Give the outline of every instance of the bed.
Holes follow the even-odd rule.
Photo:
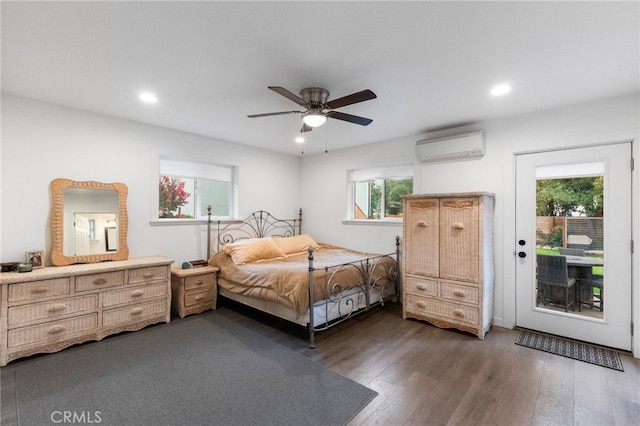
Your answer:
[[[308,328],[310,348],[315,347],[315,332],[325,330],[359,314],[378,306],[384,306],[385,301],[397,297],[397,282],[399,274],[399,237],[395,237],[395,250],[387,254],[364,253],[316,241],[310,236],[302,233],[302,209],[297,218],[288,220],[278,219],[266,211],[257,211],[240,221],[218,221],[213,225],[209,220],[209,245],[213,254],[208,259],[209,264],[218,268],[218,294],[224,297]]]

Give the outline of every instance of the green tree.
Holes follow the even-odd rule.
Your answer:
[[[381,207],[380,209],[381,201],[382,187],[383,179],[378,179],[370,182],[370,203],[371,207],[369,217],[369,219],[380,219],[381,215]]]
[[[413,192],[413,178],[398,180],[385,180],[385,187],[386,213],[388,215],[397,215],[402,209],[403,201],[401,195],[410,194]]]
[[[596,177],[589,177],[562,179],[550,179],[538,180],[536,184],[536,214],[539,216],[570,216],[577,213],[578,215],[590,217],[603,217],[603,176]]]

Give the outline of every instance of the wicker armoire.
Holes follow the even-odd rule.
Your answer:
[[[454,328],[471,333],[482,339],[491,326],[493,311],[493,216],[495,195],[483,192],[424,195],[404,195],[403,254],[402,266],[403,284],[403,317],[423,320],[441,328]]]

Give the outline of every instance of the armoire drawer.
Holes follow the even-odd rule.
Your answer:
[[[438,296],[438,282],[434,280],[428,280],[420,278],[416,278],[411,276],[407,276],[404,285],[404,291],[408,293],[412,293],[418,295],[436,297]]]
[[[478,305],[480,298],[479,288],[471,286],[463,285],[456,283],[444,281],[440,283],[440,295],[441,299],[445,299]]]
[[[430,298],[421,298],[407,293],[405,311],[425,316],[435,316],[448,319],[452,322],[462,324],[479,325],[479,308],[442,301]]]

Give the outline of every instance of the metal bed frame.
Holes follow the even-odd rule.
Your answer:
[[[384,305],[385,301],[397,296],[397,282],[399,275],[400,238],[396,236],[395,241],[395,251],[387,254],[375,255],[350,262],[318,268],[314,267],[314,251],[311,246],[308,251],[308,270],[309,306],[305,315],[299,318],[287,312],[287,308],[274,302],[253,300],[245,296],[237,295],[218,287],[221,295],[238,302],[286,320],[307,327],[309,334],[309,347],[315,348],[315,332],[326,330],[361,313],[368,312],[371,308]],[[298,218],[284,220],[276,218],[268,212],[262,210],[252,213],[245,220],[216,221],[215,230],[215,253],[219,251],[223,245],[244,239],[270,237],[286,237],[300,235],[302,230],[302,209],[299,209]],[[338,272],[347,268],[356,269],[358,280],[357,286],[344,291],[345,285],[338,280]],[[315,271],[323,271],[322,280],[328,298],[314,303],[314,288],[316,280]],[[211,237],[211,220],[208,220],[208,232]],[[209,249],[213,248],[209,239]]]

